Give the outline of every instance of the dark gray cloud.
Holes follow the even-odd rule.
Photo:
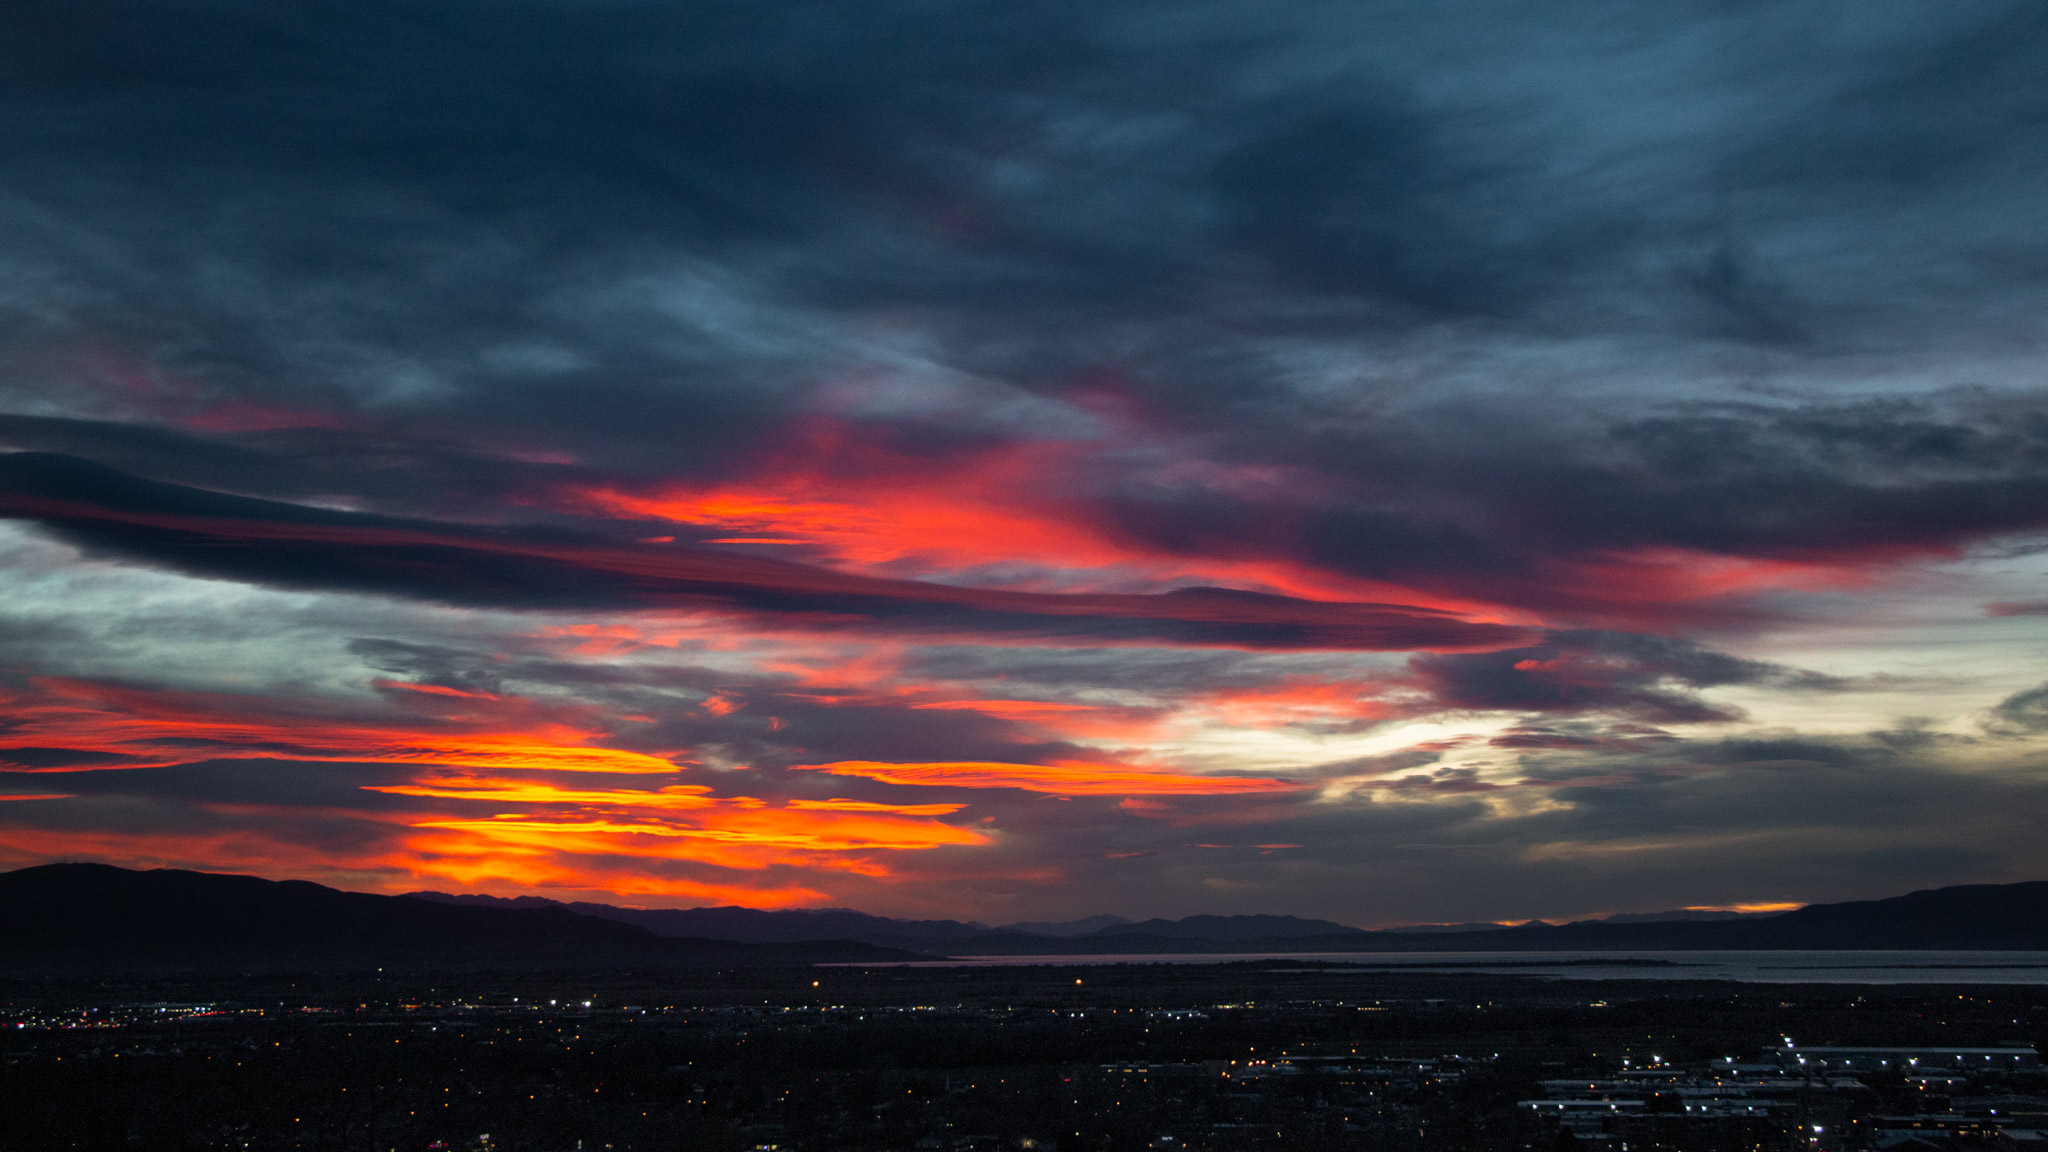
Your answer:
[[[24,724],[46,677],[244,694],[393,720],[418,703],[379,679],[586,711],[591,739],[653,752],[689,748],[793,794],[900,798],[889,786],[780,770],[825,759],[1060,761],[1092,746],[1042,717],[918,703],[1086,703],[1135,730],[1178,707],[1307,688],[1326,709],[1248,711],[1259,737],[1312,743],[1428,716],[1513,718],[1483,738],[1327,764],[1304,778],[1381,780],[1373,800],[1185,798],[1155,809],[964,790],[1005,832],[986,848],[934,850],[932,875],[991,918],[1060,868],[1079,890],[1127,894],[1134,914],[1237,910],[1356,916],[1334,893],[1405,892],[1384,914],[1434,920],[1758,897],[1797,874],[1805,900],[2025,872],[2041,797],[2028,767],[2043,708],[2031,689],[1982,712],[1981,747],[1929,724],[1850,739],[1796,733],[1705,742],[1685,726],[1742,722],[1732,703],[1871,686],[1720,652],[1793,617],[1822,630],[1814,588],[1866,590],[1903,565],[2024,551],[2048,526],[2048,402],[2037,367],[2048,306],[2048,14],[2023,0],[1535,5],[937,1],[338,0],[16,0],[0,10],[0,448],[19,581],[0,627],[0,690]],[[389,766],[239,761],[114,771],[107,753],[18,738],[7,787],[73,789],[77,799],[0,805],[19,828],[59,836],[188,834],[219,848],[262,832],[233,798],[301,812],[304,842],[359,855],[380,842]],[[707,543],[751,531],[597,511],[588,494],[724,485],[759,503],[852,508],[901,551]],[[964,520],[919,518],[916,498],[957,498],[1016,554],[931,560]],[[725,619],[720,641],[641,636],[652,614]],[[625,633],[614,656],[563,655],[572,629]],[[2039,598],[2022,586],[1984,609],[2024,627]],[[768,640],[849,650],[761,656]]]
[[[277,497],[342,496],[392,511],[501,515],[504,501],[607,475],[715,475],[746,459],[835,378],[884,373],[985,398],[1125,392],[1143,424],[1198,437],[1189,448],[1232,464],[1306,466],[1320,498],[1248,503],[1199,486],[1102,477],[1120,524],[1159,546],[1277,553],[1373,577],[1453,582],[1464,593],[1582,614],[1613,593],[1559,568],[1604,550],[1670,546],[1778,558],[1936,547],[2043,527],[2043,426],[2005,393],[1941,403],[1787,402],[1863,375],[1922,392],[1869,358],[1906,350],[1992,371],[2015,337],[1974,331],[1960,300],[2040,301],[2048,264],[2025,255],[2038,231],[2040,15],[2028,5],[1693,7],[1652,17],[1624,4],[1569,18],[1500,4],[1467,21],[1410,3],[1372,9],[948,4],[867,6],[859,17],[814,4],[364,4],[271,12],[240,3],[127,0],[84,12],[45,2],[10,10],[9,108],[19,147],[2,176],[16,408],[0,436],[174,480]],[[875,422],[1036,434],[1046,423],[918,411],[913,399]],[[1745,381],[1780,398],[1717,408],[1658,406]],[[1545,390],[1543,404],[1480,402],[1502,371]],[[1777,350],[1731,369],[1725,353],[1742,344]]]
[[[1555,633],[1537,646],[1468,654],[1429,654],[1415,657],[1410,668],[1435,709],[1526,712],[1565,715],[1590,712],[1626,715],[1657,723],[1683,724],[1735,720],[1741,712],[1703,699],[1697,689],[1734,685],[1766,685],[1807,690],[1837,690],[1850,686],[1843,681],[1709,650],[1693,642],[1646,635],[1578,631]]]
[[[730,551],[648,545],[547,531],[488,531],[253,499],[136,479],[74,458],[24,452],[0,455],[0,514],[38,521],[85,548],[194,573],[290,588],[370,592],[466,606],[573,609],[668,609],[734,613],[822,629],[868,624],[917,632],[989,633],[1054,639],[1092,637],[1108,642],[1210,644],[1259,648],[1392,650],[1487,647],[1525,639],[1530,629],[1463,621],[1440,611],[1387,604],[1324,602],[1220,588],[1184,588],[1154,595],[1055,593],[986,590],[862,576]]]
[[[2011,695],[1990,709],[1986,727],[1995,734],[2016,736],[2037,734],[2048,730],[2048,684]]]

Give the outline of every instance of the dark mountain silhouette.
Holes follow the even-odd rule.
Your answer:
[[[446,903],[498,907],[560,907],[582,914],[639,925],[662,936],[695,937],[757,943],[802,941],[828,937],[905,946],[906,941],[929,943],[969,938],[988,933],[1070,937],[1133,923],[1122,916],[1097,915],[1071,921],[1014,923],[993,928],[975,921],[896,919],[840,908],[767,911],[736,906],[721,906],[684,909],[646,909],[587,902],[561,902],[534,896],[505,897],[420,891],[406,894],[416,898]],[[1325,921],[1306,921],[1327,930],[1343,928]]]
[[[561,902],[530,896],[507,898],[482,895],[456,895],[427,891],[407,894],[418,899],[457,905],[511,908],[553,908],[591,917],[635,925],[662,937],[711,939],[750,943],[782,943],[830,939],[863,941],[881,946],[923,948],[996,931],[981,923],[946,920],[911,921],[874,916],[846,909],[768,911],[735,906],[682,909],[642,909],[587,902]]]
[[[1029,934],[1060,937],[1076,936],[1132,922],[1127,919],[1116,915],[1099,914],[1075,920],[1054,922],[1020,922],[1001,926],[999,930]]]
[[[0,874],[0,971],[251,968],[256,969],[440,965],[492,968],[645,965],[757,966],[915,958],[862,943],[829,940],[773,945],[665,938],[634,925],[577,914],[561,907],[458,907],[416,899],[340,891],[313,883],[173,870],[135,871],[97,864],[53,864]]]
[[[1399,934],[1456,934],[1504,930],[1514,925],[1491,922],[1460,922],[1456,923],[1443,923],[1408,925],[1384,929],[1382,931]]]
[[[1365,931],[1328,922],[1283,916],[1203,916],[1108,925],[1075,936],[1029,933],[963,922],[894,920],[843,910],[767,912],[740,908],[653,910],[544,900],[422,894],[398,897],[345,892],[310,883],[168,870],[141,872],[90,864],[61,864],[0,874],[0,971],[195,968],[261,969],[430,965],[487,969],[593,966],[766,966],[978,955],[1755,949],[2048,949],[2048,882],[1950,887],[1881,900],[1816,905],[1762,918],[1531,923],[1482,931]]]
[[[1585,921],[1560,925],[1537,922],[1491,931],[1430,933],[1348,930],[1326,934],[1201,940],[1155,933],[1097,933],[1075,939],[1033,942],[984,938],[973,943],[993,953],[1025,955],[1040,951],[1074,954],[1210,952],[1340,952],[1790,949],[1851,950],[1888,949],[2048,949],[2048,881],[2015,884],[1962,886],[1922,891],[1888,899],[1813,905],[1782,914],[1734,920]]]
[[[983,946],[1057,952],[1055,945],[1075,940],[1097,941],[1122,936],[1212,942],[1279,939],[1361,931],[1334,922],[1273,915],[1226,916],[1200,915],[1178,920],[1155,919],[1136,924],[1114,916],[1091,917],[1085,920],[988,928],[985,924],[947,920],[903,920],[874,916],[844,909],[767,911],[730,906],[687,909],[640,909],[585,902],[563,903],[531,896],[513,898],[417,891],[409,896],[448,904],[512,908],[551,908],[637,925],[662,936],[718,939],[754,943],[812,940],[824,937],[862,941],[886,947],[938,952]]]
[[[1784,915],[1785,911],[1749,912],[1697,909],[1681,909],[1671,911],[1644,913],[1620,913],[1598,918],[1595,922],[1611,924],[1694,921],[1728,921],[1764,919]]]
[[[1884,900],[1810,906],[1786,913],[1750,914],[1681,912],[1638,914],[1560,924],[1532,921],[1519,925],[1424,925],[1376,931],[1287,916],[1205,916],[1118,923],[1076,934],[1017,931],[1022,925],[990,930],[967,922],[894,920],[845,910],[768,912],[737,908],[646,910],[595,904],[558,905],[538,898],[456,897],[422,892],[428,899],[525,907],[555,907],[644,926],[657,933],[749,941],[793,940],[828,926],[835,937],[937,955],[1075,955],[1268,952],[1364,952],[1669,949],[2048,949],[2048,882],[1943,888]]]
[[[1149,936],[1170,939],[1204,939],[1218,941],[1275,940],[1358,933],[1362,930],[1328,921],[1277,915],[1242,915],[1232,916],[1196,915],[1177,920],[1156,919],[1108,927],[1087,935],[1091,939],[1131,936]]]

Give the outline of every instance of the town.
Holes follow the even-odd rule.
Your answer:
[[[92,985],[18,981],[1,990],[0,1149],[257,1149],[542,1152],[709,1149],[730,1152],[1267,1149],[1897,1150],[2048,1147],[2048,1081],[2037,1056],[2048,1000],[2040,988],[1581,981],[1408,972],[1363,974],[1301,965],[1228,964],[763,970],[685,973],[334,976]]]

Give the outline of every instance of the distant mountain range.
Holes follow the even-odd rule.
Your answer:
[[[934,955],[1074,955],[1270,952],[1367,952],[1666,949],[2048,949],[2048,882],[1950,887],[1883,900],[1809,906],[1785,913],[1744,913],[1690,910],[1632,914],[1561,924],[1443,924],[1370,931],[1326,921],[1285,916],[1194,916],[1176,920],[1121,921],[1085,929],[1086,921],[987,927],[973,922],[895,920],[846,910],[766,912],[738,907],[648,911],[591,903],[555,905],[567,911],[639,925],[659,934],[753,942],[792,941],[819,934]],[[549,906],[544,899],[414,893],[419,898],[466,905]]]
[[[369,968],[383,965],[504,969],[643,966],[797,966],[820,962],[919,959],[918,955],[845,940],[774,944],[666,937],[618,920],[577,914],[548,902],[517,908],[454,906],[425,900],[342,891],[311,883],[171,870],[138,871],[81,863],[47,865],[0,874],[0,972],[194,971]]]
[[[394,965],[483,969],[698,966],[750,967],[897,961],[979,955],[1029,956],[1348,952],[1785,949],[2048,949],[2048,882],[1942,888],[1883,900],[1808,906],[1785,914],[1676,919],[1660,913],[1563,924],[1419,926],[1425,930],[1361,930],[1326,921],[1283,916],[1200,916],[1132,922],[1115,917],[991,927],[973,922],[895,920],[844,910],[770,912],[734,907],[662,910],[433,893],[391,896],[346,892],[311,883],[169,870],[135,871],[94,864],[57,864],[0,874],[0,972],[339,969]]]

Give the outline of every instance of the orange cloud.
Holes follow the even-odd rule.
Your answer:
[[[873,813],[811,812],[786,808],[722,809],[693,822],[623,818],[563,819],[512,815],[481,819],[439,819],[416,822],[413,827],[455,832],[491,846],[491,850],[559,855],[648,857],[685,861],[744,871],[786,866],[880,877],[892,872],[874,853],[984,844],[986,834],[937,822]]]
[[[1246,727],[1268,727],[1331,721],[1388,719],[1402,715],[1407,710],[1396,703],[1374,697],[1371,693],[1382,685],[1354,680],[1332,681],[1291,680],[1279,685],[1221,690],[1201,695],[1191,702],[1192,707],[1227,725]]]
[[[219,570],[238,572],[254,550],[289,545],[313,558],[349,555],[355,570],[347,583],[362,581],[398,594],[460,599],[477,591],[464,584],[459,565],[421,565],[416,554],[423,548],[542,579],[573,571],[588,581],[591,604],[626,599],[640,607],[738,612],[806,629],[901,628],[948,635],[1003,635],[1038,643],[1054,637],[1084,637],[1101,642],[1290,649],[1486,651],[1528,641],[1528,628],[1439,610],[1402,591],[1383,602],[1304,598],[1214,587],[1175,587],[1159,593],[1036,591],[886,577],[709,549],[587,545],[485,532],[452,525],[399,527],[367,522],[313,522],[295,505],[268,505],[272,518],[129,510],[36,495],[0,492],[0,515],[127,532],[145,528],[152,548],[178,547],[205,552]]]
[[[954,803],[942,803],[911,805],[895,805],[846,799],[831,799],[819,801],[796,799],[787,802],[787,807],[800,810],[884,812],[906,815],[934,816],[951,814],[965,808],[966,804]]]
[[[0,866],[13,867],[84,858],[135,868],[181,868],[218,872],[247,872],[274,878],[303,878],[353,890],[399,893],[438,883],[512,893],[538,889],[561,889],[632,896],[676,897],[703,902],[765,908],[795,907],[827,900],[825,891],[787,882],[751,883],[662,874],[611,859],[580,858],[541,848],[514,850],[498,839],[399,829],[354,848],[305,844],[292,835],[291,825],[258,825],[232,831],[182,832],[162,829],[140,834],[105,830],[10,828],[0,838]]]
[[[694,785],[672,785],[651,791],[566,789],[540,782],[488,779],[434,780],[404,785],[365,785],[363,790],[420,797],[511,802],[616,806],[668,810],[709,808],[720,802],[707,797],[710,788]]]
[[[638,752],[590,746],[605,735],[590,709],[539,706],[520,699],[428,686],[379,684],[413,709],[408,715],[369,720],[334,716],[334,707],[214,693],[155,691],[59,677],[31,681],[37,692],[0,695],[12,722],[0,740],[0,755],[11,749],[54,748],[115,758],[114,767],[153,767],[213,758],[284,758],[320,761],[424,764],[469,768],[669,775],[678,769],[674,761]]]
[[[845,570],[877,575],[931,574],[1007,566],[1059,573],[1009,585],[1063,590],[1163,588],[1192,581],[1319,600],[1372,599],[1450,612],[1478,621],[1509,622],[1493,604],[1327,571],[1282,559],[1172,553],[1132,538],[1093,505],[1079,478],[1087,476],[1099,446],[1073,441],[1030,441],[941,456],[899,452],[840,421],[815,416],[786,430],[784,443],[759,461],[749,476],[717,484],[669,483],[656,489],[590,488],[565,493],[564,502],[580,510],[684,524],[735,533],[706,543],[803,545]],[[1276,473],[1255,478],[1259,487],[1286,486],[1286,478]]]
[[[179,836],[113,838],[91,854],[107,859],[244,867],[270,875],[338,875],[359,886],[364,874],[443,878],[457,882],[704,897],[759,906],[801,905],[823,897],[807,885],[761,885],[668,874],[678,867],[753,873],[784,868],[887,879],[895,853],[988,844],[991,833],[942,822],[966,806],[959,803],[896,804],[841,798],[773,802],[748,796],[718,796],[704,784],[582,787],[548,775],[593,772],[673,776],[678,765],[661,757],[589,745],[607,733],[591,710],[433,685],[377,683],[386,716],[347,715],[342,705],[207,693],[161,691],[47,678],[2,698],[12,721],[0,749],[61,750],[72,765],[99,755],[133,767],[252,757],[423,765],[432,770],[409,781],[364,785],[367,791],[425,802],[430,810],[358,812],[207,805],[212,818],[250,825],[181,851]],[[391,829],[380,849],[329,854],[286,843],[268,821],[350,819]],[[92,834],[51,835],[71,846],[57,856],[91,849]]]
[[[499,813],[487,818],[443,816],[413,822],[413,827],[455,832],[518,854],[648,856],[747,870],[787,865],[880,876],[890,872],[873,854],[987,843],[987,834],[930,819],[960,811],[962,804],[894,805],[847,800],[793,801],[778,807],[752,797],[714,797],[702,786],[674,785],[654,790],[566,788],[540,781],[441,777],[410,784],[365,786],[365,790],[416,797],[538,806],[572,806],[584,810],[575,816],[533,811]]]
[[[1028,716],[1049,712],[1095,711],[1093,706],[1080,704],[1022,700],[950,700],[913,704],[912,708],[931,710],[973,710],[995,715],[1009,715]]]
[[[1165,710],[1154,708],[1104,706],[1042,701],[965,699],[936,701],[912,704],[912,709],[972,711],[1067,738],[1080,739],[1106,739],[1137,743],[1155,739],[1167,718]]]
[[[460,887],[516,892],[528,890],[568,889],[631,896],[675,897],[713,904],[768,908],[798,907],[828,899],[827,893],[803,885],[726,883],[652,874],[609,860],[601,866],[587,859],[565,858],[544,847],[510,847],[503,839],[448,833],[428,833],[408,839],[403,846],[402,863],[412,876],[445,879]]]
[[[866,761],[845,761],[794,767],[837,775],[862,777],[889,784],[978,788],[1008,788],[1058,795],[1220,795],[1293,791],[1304,785],[1279,779],[1210,776],[1124,769],[1081,763],[1069,763],[1051,766],[989,762],[886,763]]]

